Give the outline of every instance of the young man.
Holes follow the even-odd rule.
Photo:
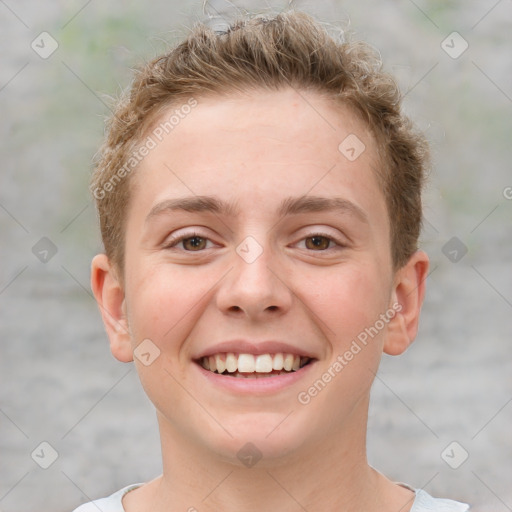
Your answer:
[[[379,59],[362,43],[336,42],[308,15],[291,11],[270,19],[256,18],[239,22],[225,33],[215,33],[199,25],[183,43],[140,70],[131,90],[115,111],[92,182],[106,251],[92,262],[92,288],[100,307],[114,356],[122,362],[135,361],[142,385],[156,408],[161,438],[164,474],[147,483],[131,485],[106,498],[79,507],[76,512],[253,511],[276,510],[291,511],[389,512],[466,511],[467,504],[433,498],[424,491],[390,481],[367,463],[365,442],[370,389],[383,352],[394,355],[404,352],[416,336],[429,258],[416,247],[421,223],[421,190],[428,152],[426,142],[400,113],[399,91],[391,78],[380,71]]]

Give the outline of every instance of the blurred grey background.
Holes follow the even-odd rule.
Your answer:
[[[204,16],[202,2],[162,1],[132,2],[0,0],[0,142],[1,146],[0,223],[0,324],[1,328],[0,391],[0,512],[69,511],[85,501],[106,495],[126,485],[155,478],[161,471],[159,442],[154,409],[141,390],[133,364],[122,364],[113,359],[89,285],[90,260],[101,248],[94,209],[88,190],[92,158],[101,140],[110,98],[131,82],[130,67],[155,56],[183,36],[196,20],[218,13],[210,22],[222,24],[222,17],[234,12],[231,2],[211,2]],[[421,244],[432,260],[419,336],[408,352],[400,357],[385,357],[373,389],[368,436],[369,463],[391,478],[424,488],[430,493],[469,502],[475,511],[512,511],[512,146],[512,1],[362,0],[293,3],[326,22],[347,27],[380,50],[385,68],[395,74],[403,90],[405,110],[427,134],[433,147],[434,167],[425,196],[426,221]],[[236,2],[237,8],[261,11],[268,2]],[[288,2],[269,2],[274,10],[282,10]]]

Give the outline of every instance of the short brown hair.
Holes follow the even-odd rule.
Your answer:
[[[169,52],[153,60],[138,70],[130,89],[122,97],[107,124],[107,131],[92,178],[91,189],[96,200],[105,252],[117,269],[123,274],[126,211],[130,203],[130,167],[127,163],[142,140],[152,122],[170,105],[207,95],[259,89],[276,90],[290,86],[299,91],[315,91],[354,110],[368,126],[377,143],[382,168],[379,172],[390,220],[392,261],[395,269],[404,265],[416,249],[422,221],[421,193],[428,157],[428,145],[423,135],[415,130],[410,121],[401,111],[401,94],[393,78],[382,70],[380,55],[365,42],[336,40],[321,24],[305,13],[291,10],[269,18],[258,16],[239,19],[224,31],[215,31],[198,22],[188,37]]]

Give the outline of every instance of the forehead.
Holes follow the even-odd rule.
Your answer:
[[[146,135],[154,140],[154,147],[144,159],[133,177],[135,186],[133,191],[139,205],[145,204],[147,214],[162,200],[190,196],[204,196],[214,194],[237,206],[237,214],[244,215],[244,206],[273,206],[282,213],[283,197],[344,195],[347,200],[354,203],[375,201],[376,194],[382,212],[384,200],[375,174],[379,164],[377,148],[369,130],[348,107],[341,106],[315,92],[296,91],[290,88],[278,91],[253,91],[249,93],[196,98],[194,107],[181,108],[194,103],[184,101],[170,106],[157,120]]]
[[[364,138],[366,143],[366,156],[377,157],[376,146],[370,132],[352,107],[316,91],[301,91],[289,88],[272,91],[257,89],[237,93],[211,94],[197,98],[183,99],[166,108],[159,116],[152,119],[151,128],[146,133],[164,144],[179,137],[179,143],[197,143],[198,138],[203,145],[217,135],[215,128],[221,128],[225,134],[230,133],[231,137],[262,134],[270,137],[277,133],[282,142],[292,142],[300,140],[301,144],[311,145],[320,139],[336,150],[341,139],[348,135],[359,137],[359,141],[351,138],[358,146]],[[204,138],[201,132],[208,132],[208,137]],[[348,157],[354,156],[347,152]]]

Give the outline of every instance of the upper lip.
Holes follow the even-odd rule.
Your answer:
[[[306,348],[300,348],[285,342],[270,340],[259,341],[237,340],[228,340],[210,346],[201,351],[194,359],[199,359],[221,353],[253,354],[254,355],[284,353],[298,355],[304,357],[315,358],[314,354]]]

